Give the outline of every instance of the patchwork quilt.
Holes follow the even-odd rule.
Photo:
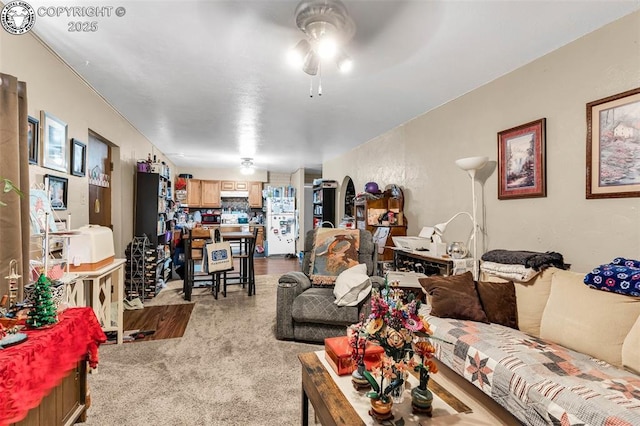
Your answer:
[[[640,426],[640,376],[579,353],[501,325],[432,317],[428,319],[435,336],[448,343],[433,340],[437,347],[437,358],[495,400],[524,423],[530,425]]]

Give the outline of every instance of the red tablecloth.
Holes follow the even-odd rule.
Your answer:
[[[47,329],[22,331],[28,335],[27,341],[0,351],[0,425],[16,422],[24,418],[29,410],[39,405],[41,399],[49,393],[51,389],[57,386],[71,369],[75,368],[78,361],[88,355],[90,366],[95,367],[98,362],[98,346],[107,340],[91,307],[68,308],[59,317],[59,322]]]

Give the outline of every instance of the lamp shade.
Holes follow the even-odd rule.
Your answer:
[[[474,157],[468,157],[456,160],[455,163],[461,169],[466,171],[473,170],[477,170],[485,166],[488,161],[488,157],[484,156],[478,156]]]

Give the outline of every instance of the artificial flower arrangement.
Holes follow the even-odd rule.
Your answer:
[[[362,373],[373,389],[367,393],[368,397],[386,402],[390,399],[389,395],[395,390],[402,390],[404,379],[410,369],[420,373],[420,387],[426,389],[429,373],[437,373],[437,368],[432,359],[436,349],[431,342],[432,332],[427,321],[419,314],[420,302],[410,294],[406,298],[402,290],[393,285],[389,286],[385,278],[385,287],[379,290],[374,289],[371,298],[371,313],[369,317],[349,328],[348,334],[352,349],[352,359],[360,365],[364,356],[363,350],[367,339],[383,347],[385,354],[379,367],[374,369],[372,374],[363,369]],[[415,360],[414,354],[419,356],[420,362]]]

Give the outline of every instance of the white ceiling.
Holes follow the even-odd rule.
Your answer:
[[[35,32],[161,151],[180,167],[238,168],[242,157],[253,157],[257,167],[276,172],[292,172],[301,167],[319,170],[323,161],[338,155],[421,114],[470,91],[639,8],[640,0],[521,0],[420,1],[384,0],[345,0],[345,4],[356,25],[356,33],[345,49],[355,61],[355,69],[347,76],[338,73],[333,64],[323,64],[322,96],[309,97],[310,76],[286,63],[286,53],[303,35],[295,26],[294,13],[298,2],[289,0],[181,1],[28,1],[36,9],[41,6],[114,6],[110,18],[36,17]],[[97,21],[96,32],[76,33],[68,31],[70,21]],[[127,9],[123,17],[114,16],[117,5]]]

